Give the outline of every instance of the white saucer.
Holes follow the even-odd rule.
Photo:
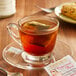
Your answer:
[[[71,23],[76,24],[76,20],[74,20],[70,18],[61,14],[61,10],[64,4],[65,5],[65,4],[70,4],[71,2],[70,3],[64,3],[59,6],[55,8],[55,14],[61,19],[67,22]],[[73,3],[73,2],[72,2]]]
[[[23,69],[37,69],[35,68],[34,68],[31,66],[32,65],[24,61],[21,55],[23,51],[21,47],[15,42],[14,42],[12,43],[11,43],[4,48],[3,53],[3,57],[6,62],[15,67]],[[66,43],[61,41],[57,41],[55,47],[53,51],[53,57],[52,57],[54,61],[56,60],[54,59],[58,60],[62,58],[67,55],[71,55],[72,57],[72,52],[70,46],[66,44]],[[12,50],[11,49],[10,51],[11,48],[16,48]],[[53,58],[55,57],[55,59]],[[43,67],[42,66],[42,68],[43,68]]]

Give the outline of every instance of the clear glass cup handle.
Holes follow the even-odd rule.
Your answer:
[[[12,38],[14,40],[21,46],[21,41],[20,40],[19,33],[18,29],[17,24],[13,23],[9,23],[11,24],[8,24],[7,29],[9,33],[9,34]]]

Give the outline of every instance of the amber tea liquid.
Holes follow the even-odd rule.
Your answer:
[[[21,26],[21,30],[19,30],[20,34],[21,41],[24,51],[31,55],[38,56],[42,56],[46,54],[51,53],[54,47],[56,39],[58,29],[56,29],[53,31],[48,31],[57,25],[55,22],[51,22],[47,20],[35,20],[33,21],[24,22]],[[44,30],[49,30],[46,32],[44,32]]]

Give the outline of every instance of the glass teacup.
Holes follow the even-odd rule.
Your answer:
[[[31,66],[40,67],[41,67],[50,63],[53,58],[52,57],[52,52],[55,45],[57,34],[58,33],[59,21],[57,19],[45,16],[40,16],[42,17],[38,16],[29,16],[24,18],[23,18],[18,21],[18,25],[14,24],[15,23],[10,23],[7,27],[11,37],[22,47],[23,47],[23,51],[21,55],[23,56],[21,57],[25,60],[24,61],[29,63],[33,65]],[[20,37],[17,37],[17,35],[15,31],[14,33],[14,29],[17,29],[18,27],[18,31],[16,32],[18,32]]]

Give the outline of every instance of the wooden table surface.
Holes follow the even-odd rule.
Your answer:
[[[25,75],[23,76],[48,76],[47,71],[46,73],[44,69],[34,70],[27,70],[29,69],[24,70],[14,67],[13,67],[3,60],[2,53],[3,50],[5,46],[6,46],[13,41],[9,35],[7,30],[6,27],[8,24],[9,23],[13,22],[17,23],[18,20],[25,16],[28,16],[35,13],[36,12],[40,11],[41,10],[34,6],[37,4],[42,7],[47,7],[47,8],[51,7],[55,7],[61,4],[61,3],[68,2],[76,1],[76,0],[17,0],[16,7],[17,10],[15,15],[5,19],[1,19],[0,22],[0,67],[2,67],[7,70],[13,72],[21,72]],[[58,39],[63,41],[69,44],[71,48],[71,50],[73,51],[73,55],[74,59],[76,55],[75,56],[76,52],[76,24],[67,23],[59,19],[60,25],[58,35],[57,39],[58,37]],[[57,16],[53,13],[51,14],[48,15],[54,17],[55,17]]]

